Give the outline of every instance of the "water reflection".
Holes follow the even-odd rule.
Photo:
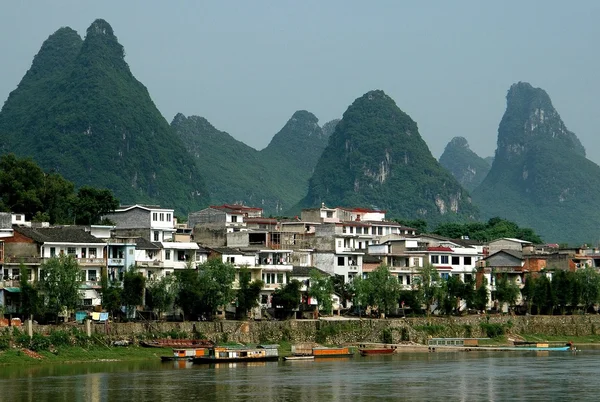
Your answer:
[[[596,361],[600,355],[600,351],[584,351],[575,355],[568,353],[521,354],[494,352],[398,354],[390,356],[356,357],[352,359],[318,359],[312,362],[271,362],[225,363],[210,365],[193,365],[189,362],[97,363],[26,367],[0,367],[1,400],[48,401],[112,401],[233,400],[264,401],[287,400],[312,402],[319,401],[370,401],[375,398],[383,400],[455,400],[462,401],[483,400],[496,401],[532,399],[537,400],[592,399],[596,394],[595,382]]]

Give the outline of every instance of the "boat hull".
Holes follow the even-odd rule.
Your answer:
[[[256,362],[271,361],[275,361],[279,360],[279,356],[271,356],[249,357],[239,357],[217,358],[209,356],[203,357],[197,357],[192,360],[194,364],[212,364],[221,363],[244,362]]]
[[[389,348],[381,348],[377,349],[360,349],[359,352],[362,356],[376,355],[389,354],[393,354],[395,351],[395,349]]]
[[[284,360],[289,361],[300,361],[304,360],[305,361],[310,360],[314,360],[315,356],[310,355],[308,356],[288,356],[284,357]]]

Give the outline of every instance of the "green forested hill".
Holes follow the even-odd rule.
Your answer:
[[[600,237],[600,215],[596,212],[600,206],[600,167],[585,158],[585,150],[575,135],[567,129],[546,92],[527,83],[520,82],[511,86],[507,96],[507,108],[498,128],[498,147],[490,172],[473,194],[473,198],[486,217],[501,216],[516,222],[520,225],[532,227],[546,242],[597,243]]]
[[[84,41],[71,28],[61,28],[46,40],[17,89],[10,94],[0,114],[0,144],[2,153],[13,152],[18,155],[31,157],[44,168],[58,172],[78,186],[88,185],[110,188],[123,203],[150,202],[175,208],[182,213],[202,207],[208,203],[208,193],[201,178],[179,139],[173,132],[152,101],[147,90],[132,74],[124,58],[124,52],[108,22],[97,19],[88,29]]]
[[[227,133],[218,130],[205,119],[197,116],[186,117],[181,114],[176,115],[171,126],[180,137],[196,162],[198,170],[206,177],[210,178],[207,183],[212,202],[216,204],[227,203],[240,203],[264,208],[266,214],[278,214],[296,203],[305,194],[308,181],[318,158],[326,145],[327,139],[318,124],[318,119],[312,114],[306,111],[297,111],[264,150],[258,151],[235,139]]]
[[[454,137],[447,145],[439,160],[440,164],[448,170],[466,190],[471,191],[481,183],[487,174],[490,168],[490,164],[471,150],[467,141],[464,137]]]
[[[310,180],[307,195],[297,207],[313,207],[324,203],[330,206],[358,206],[386,209],[389,217],[422,218],[432,224],[447,221],[477,218],[478,210],[470,201],[470,197],[451,174],[438,163],[419,134],[417,124],[396,106],[395,102],[382,91],[371,91],[356,100],[346,111],[331,136]]]

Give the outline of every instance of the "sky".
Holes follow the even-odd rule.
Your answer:
[[[264,148],[296,110],[308,110],[318,117],[321,125],[340,116],[355,99],[372,89],[383,89],[418,125],[420,133],[437,159],[453,136],[464,136],[476,153],[483,157],[495,154],[498,125],[506,107],[505,95],[513,82],[526,81],[547,91],[568,129],[580,138],[590,159],[600,165],[600,137],[596,134],[600,125],[600,53],[597,46],[600,35],[600,2],[594,0],[562,1],[546,0],[464,1],[340,0],[204,1],[200,0],[156,1],[21,0],[3,3],[0,13],[0,100],[2,104],[17,86],[45,39],[59,28],[68,25],[83,37],[88,26],[97,18],[108,20],[124,49],[132,73],[148,88],[151,97],[169,123],[177,112],[205,117],[218,129],[257,149]]]

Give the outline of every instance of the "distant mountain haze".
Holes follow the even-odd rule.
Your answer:
[[[489,162],[479,156],[471,150],[467,141],[464,137],[454,137],[447,145],[439,160],[440,164],[452,174],[464,188],[470,191],[474,190],[483,180],[486,176],[491,166]]]
[[[546,92],[527,83],[520,82],[511,86],[507,96],[507,107],[498,129],[497,150],[489,173],[473,193],[473,199],[480,207],[484,217],[500,216],[532,228],[546,241],[596,244],[599,239],[600,216],[597,211],[600,206],[600,167],[586,158],[584,148],[576,135],[567,129]]]

